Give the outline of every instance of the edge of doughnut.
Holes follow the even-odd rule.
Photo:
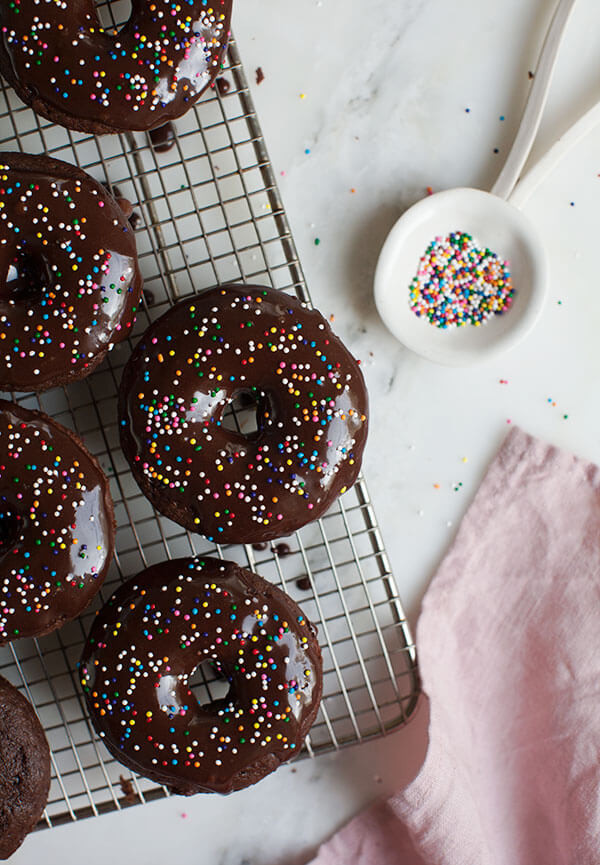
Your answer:
[[[104,481],[103,490],[103,498],[110,531],[107,535],[106,544],[109,552],[105,566],[98,575],[98,592],[102,586],[111,564],[114,556],[116,539],[116,521],[114,509],[114,505],[110,491],[110,482],[95,456],[89,451],[79,436],[71,430],[41,411],[28,409],[24,409],[17,403],[0,398],[0,413],[8,406],[12,407],[17,406],[36,415],[36,419],[56,427],[70,439],[92,463],[99,473],[100,478]],[[97,593],[90,597],[87,603],[73,616],[59,616],[53,626],[42,630],[35,634],[35,638],[41,637],[53,632],[69,621],[79,617],[88,607],[97,595]],[[0,638],[0,647],[14,641]]]

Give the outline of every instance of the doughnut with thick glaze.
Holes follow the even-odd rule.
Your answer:
[[[221,71],[229,36],[232,0],[133,0],[130,18],[117,33],[101,27],[95,0],[21,0],[0,3],[0,71],[25,103],[49,120],[75,130],[99,134],[131,130],[150,130],[180,116],[190,108]]]
[[[67,163],[42,156],[4,152],[0,156],[0,368],[0,391],[41,391],[85,377],[100,363],[113,345],[126,338],[134,321],[142,286],[133,231],[123,210],[105,188],[82,170]]]
[[[91,628],[80,663],[81,682],[95,729],[116,759],[134,771],[185,795],[201,792],[227,793],[253,784],[298,753],[318,711],[322,690],[322,661],[315,630],[292,599],[259,576],[231,562],[200,556],[155,564],[121,586],[100,611]],[[206,662],[230,685],[226,698],[200,705],[189,683],[196,668]]]
[[[29,410],[0,399],[0,645],[21,637],[39,636],[50,632],[81,613],[100,589],[113,556],[115,531],[114,516],[108,481],[96,460],[72,432],[40,412]]]
[[[152,325],[141,338],[125,369],[120,388],[119,408],[123,451],[143,492],[160,512],[187,528],[224,543],[260,542],[287,535],[320,516],[357,478],[367,434],[368,398],[359,365],[333,332],[321,314],[282,291],[243,285],[214,288],[177,304]],[[256,403],[257,429],[248,435],[228,427],[223,413],[242,395]]]

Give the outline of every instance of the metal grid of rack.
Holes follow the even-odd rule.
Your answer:
[[[231,87],[225,95],[213,87],[186,116],[177,121],[176,141],[170,152],[157,153],[145,133],[98,137],[72,132],[46,122],[29,110],[4,83],[0,92],[0,149],[40,152],[75,163],[134,203],[139,223],[136,234],[140,263],[145,280],[144,303],[130,341],[115,348],[103,365],[86,380],[39,395],[15,395],[25,407],[41,409],[76,431],[99,460],[110,479],[118,526],[116,558],[100,596],[81,618],[39,640],[22,640],[0,650],[0,672],[17,685],[35,706],[47,733],[52,752],[53,776],[48,805],[40,826],[49,826],[169,794],[164,788],[132,775],[112,758],[95,735],[85,710],[75,668],[94,613],[121,580],[162,559],[199,553],[216,554],[243,564],[283,587],[318,626],[324,662],[324,699],[302,754],[311,755],[378,736],[406,722],[416,705],[418,686],[415,651],[363,478],[338,501],[325,517],[290,537],[261,549],[245,546],[217,547],[158,515],[140,492],[119,449],[115,399],[121,371],[140,333],[176,300],[218,283],[237,281],[272,286],[310,300],[234,40],[222,74]],[[204,668],[195,689],[199,700],[214,697],[219,685]],[[107,2],[98,6],[104,16],[117,15],[120,4]]]

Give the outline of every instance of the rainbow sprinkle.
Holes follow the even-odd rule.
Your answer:
[[[425,317],[433,325],[443,330],[470,324],[479,326],[485,323],[493,316],[505,312],[510,308],[515,292],[512,282],[508,261],[504,261],[487,247],[483,247],[467,232],[455,231],[444,237],[438,236],[428,246],[418,265],[418,269],[409,287],[409,302],[411,310],[419,317]]]

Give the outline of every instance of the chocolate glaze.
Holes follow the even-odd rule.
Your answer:
[[[66,163],[43,156],[0,152],[0,275],[0,390],[13,391],[43,390],[84,377],[100,363],[112,345],[124,339],[133,323],[142,287],[133,232],[123,210],[106,190],[86,173]]]
[[[322,692],[322,661],[314,627],[306,620],[298,606],[284,592],[236,564],[205,556],[163,562],[151,567],[121,586],[98,614],[85,645],[80,666],[81,681],[94,726],[113,755],[125,766],[184,795],[200,792],[227,793],[253,784],[297,753],[316,716]],[[218,672],[231,683],[227,697],[200,707],[188,683],[195,669],[210,660]]]
[[[161,153],[167,152],[172,149],[176,141],[176,131],[174,125],[170,122],[165,124],[150,131],[149,135],[154,152]]]
[[[150,129],[182,115],[192,106],[221,70],[229,36],[232,0],[187,0],[183,3],[172,0],[132,0],[131,18],[117,34],[101,28],[94,0],[70,0],[66,2],[51,0],[21,0],[17,3],[0,3],[0,70],[22,99],[39,113],[53,121],[73,129],[95,133]]]
[[[131,226],[134,231],[138,229],[142,222],[142,218],[139,212],[134,210],[129,217],[128,220]]]
[[[360,368],[318,311],[312,310],[284,292],[258,287],[234,285],[214,288],[176,305],[147,329],[126,366],[121,383],[119,405],[122,447],[141,489],[159,511],[190,530],[200,532],[217,542],[254,543],[287,535],[321,515],[357,478],[367,433],[367,394]],[[258,400],[257,432],[247,437],[222,425],[223,412],[246,389]]]
[[[0,675],[0,799],[0,859],[8,859],[22,843],[26,835],[34,828],[41,816],[47,801],[50,784],[50,752],[44,731],[32,706],[12,684]]]
[[[231,88],[231,84],[229,80],[224,77],[217,77],[215,83],[218,91],[221,96],[225,96],[229,92]]]
[[[21,637],[38,636],[47,633],[80,614],[100,588],[112,559],[115,533],[113,508],[107,480],[95,458],[86,450],[74,434],[42,413],[28,410],[0,399],[0,526],[8,524],[0,550],[0,645]]]

